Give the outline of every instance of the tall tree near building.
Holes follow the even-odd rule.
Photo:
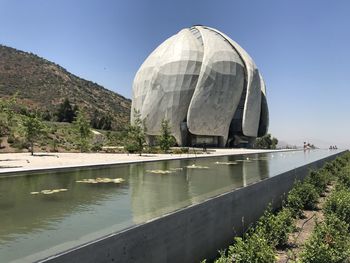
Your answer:
[[[278,143],[278,139],[274,137],[271,136],[271,134],[267,134],[262,137],[256,139],[255,143],[254,148],[261,149],[276,149],[276,147]]]
[[[143,149],[143,148],[146,142],[146,134],[145,136],[146,129],[143,122],[142,123],[140,111],[136,110],[135,109],[133,113],[134,115],[134,124],[130,125],[128,130],[128,134],[125,147],[128,152],[138,152],[141,157]]]
[[[22,119],[22,129],[26,141],[28,144],[29,142],[31,155],[34,155],[34,143],[39,139],[45,134],[46,134],[46,126],[38,116],[37,114],[33,113],[32,113],[27,116],[23,116]]]
[[[167,152],[170,148],[170,147],[174,145],[174,139],[171,135],[169,120],[163,119],[161,125],[161,129],[160,144],[160,148],[165,152]]]
[[[74,124],[74,129],[76,134],[77,140],[77,145],[78,145],[81,152],[85,152],[89,150],[90,146],[90,141],[92,137],[92,133],[90,125],[90,122],[87,117],[84,111],[80,110],[78,113],[76,118],[73,124]]]

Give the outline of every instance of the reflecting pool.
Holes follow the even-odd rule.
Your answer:
[[[117,165],[104,168],[80,170],[69,172],[55,172],[12,177],[0,177],[0,262],[16,261],[21,262],[31,262],[65,250],[111,233],[116,232],[176,210],[202,201],[208,198],[230,191],[295,168],[336,153],[337,151],[316,150],[307,152],[301,151],[281,152],[213,157],[164,161]],[[125,179],[120,183],[82,183],[77,181],[98,178]],[[39,191],[50,189],[68,189],[50,194],[43,194]]]

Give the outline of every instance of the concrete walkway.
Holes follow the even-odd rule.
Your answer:
[[[136,154],[97,153],[37,153],[33,156],[28,153],[4,153],[0,154],[0,175],[17,172],[46,170],[50,169],[71,168],[105,165],[128,163],[153,161],[162,160],[192,158],[197,157],[197,158],[213,156],[235,155],[240,154],[247,154],[268,152],[277,151],[287,151],[285,150],[268,150],[246,149],[210,149],[210,153],[192,154],[144,154],[140,156]]]

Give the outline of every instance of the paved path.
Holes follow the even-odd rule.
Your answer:
[[[210,149],[210,153],[206,154],[157,154],[144,154],[140,156],[137,154],[127,154],[105,153],[37,153],[33,156],[28,153],[0,153],[0,174],[24,171],[44,170],[51,169],[103,165],[151,161],[175,159],[215,156],[246,154],[254,153],[271,152],[272,150],[240,149]],[[286,150],[273,150],[275,151],[284,151]]]

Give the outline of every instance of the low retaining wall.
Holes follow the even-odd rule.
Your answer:
[[[310,169],[317,169],[322,167],[325,162],[335,159],[341,152],[312,163],[233,191],[223,194],[200,203],[180,210],[156,219],[152,221],[100,239],[49,258],[42,261],[51,263],[62,262],[82,262],[86,263],[109,262],[198,262],[206,258],[210,260],[216,257],[218,249],[225,248],[232,243],[234,236],[241,235],[246,228],[261,216],[269,202],[275,208],[280,207],[283,197],[292,187],[296,179],[304,179]]]

